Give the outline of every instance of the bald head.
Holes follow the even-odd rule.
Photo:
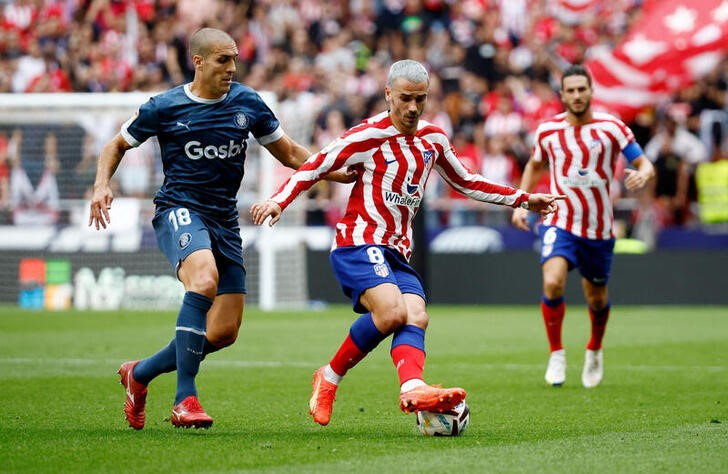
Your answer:
[[[190,38],[189,45],[190,54],[194,57],[196,55],[204,57],[209,54],[213,46],[218,44],[235,43],[232,37],[224,31],[213,28],[202,28],[194,33]]]

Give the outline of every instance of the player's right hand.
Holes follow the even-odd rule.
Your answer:
[[[90,206],[90,216],[88,225],[90,226],[94,225],[97,231],[100,227],[105,229],[110,222],[110,216],[109,212],[113,198],[113,193],[111,189],[107,184],[103,186],[94,186],[94,190]]]
[[[513,212],[511,221],[513,226],[519,229],[526,231],[530,231],[527,219],[529,211],[525,209],[521,208],[515,208]]]
[[[269,224],[271,226],[278,222],[282,213],[280,205],[272,200],[267,200],[254,203],[249,210],[253,218],[254,225],[262,225],[266,218],[271,217]]]

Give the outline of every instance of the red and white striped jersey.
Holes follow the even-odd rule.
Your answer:
[[[319,152],[308,159],[271,198],[284,209],[299,195],[332,171],[354,165],[360,173],[352,189],[345,214],[336,227],[335,241],[332,248],[371,244],[389,246],[399,251],[407,260],[412,252],[412,221],[420,206],[428,176],[433,168],[455,189],[476,200],[516,207],[528,199],[529,195],[520,190],[492,182],[466,168],[457,157],[448,138],[442,129],[420,119],[416,135],[403,135],[392,123],[387,112],[383,112],[350,129]]]
[[[620,120],[609,114],[595,112],[590,123],[580,126],[571,126],[566,119],[566,113],[562,113],[539,125],[535,134],[535,141],[531,159],[540,162],[548,159],[551,193],[567,195],[567,200],[557,201],[558,211],[545,217],[544,224],[558,227],[581,237],[601,240],[613,238],[613,213],[610,191],[621,150],[635,140],[632,131]]]

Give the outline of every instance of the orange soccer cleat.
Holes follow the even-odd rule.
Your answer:
[[[129,426],[137,430],[141,430],[144,426],[145,422],[145,407],[147,392],[147,386],[136,381],[133,376],[133,370],[139,361],[130,361],[122,364],[117,372],[121,377],[120,383],[125,387],[126,393],[126,398],[124,410],[126,418],[129,423]]]
[[[466,393],[464,389],[460,388],[452,388],[444,389],[439,386],[427,385],[421,385],[406,392],[400,394],[400,409],[406,413],[420,411],[443,412],[451,410],[465,399]]]
[[[213,419],[204,410],[200,404],[198,398],[194,395],[190,395],[173,407],[172,411],[171,422],[175,427],[196,428],[209,428],[213,423]]]
[[[309,412],[313,417],[314,421],[322,425],[327,425],[330,420],[336,391],[339,386],[325,379],[324,374],[324,367],[320,367],[314,374],[312,384],[313,388],[311,397],[309,403]]]

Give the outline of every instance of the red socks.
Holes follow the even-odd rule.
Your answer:
[[[542,313],[551,352],[558,350],[563,349],[561,337],[562,324],[565,312],[565,304],[563,298],[551,300],[544,297],[541,304]]]
[[[400,385],[411,379],[423,379],[423,372],[425,360],[425,352],[418,348],[406,344],[402,344],[391,349],[391,356],[398,373]]]
[[[608,303],[604,308],[598,311],[589,308],[589,313],[591,321],[591,338],[587,345],[587,349],[592,350],[601,350],[603,338],[610,312],[610,304]]]
[[[348,335],[337,352],[329,363],[332,369],[340,376],[344,376],[346,372],[362,360],[367,354],[366,352],[362,352],[354,343],[350,335]]]

